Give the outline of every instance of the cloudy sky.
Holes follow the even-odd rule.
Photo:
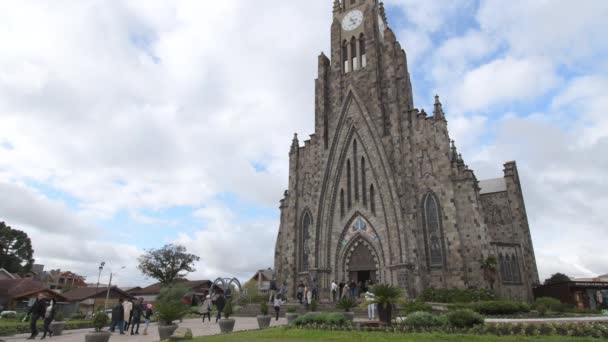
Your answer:
[[[34,243],[36,261],[50,268],[72,269],[95,283],[98,262],[108,263],[103,279],[116,270],[119,286],[150,284],[136,269],[136,259],[144,250],[177,241],[202,258],[191,278],[248,277],[257,269],[271,266],[278,221],[278,202],[287,184],[288,151],[293,133],[311,134],[314,126],[314,82],[318,53],[328,51],[332,1],[228,0],[215,1],[131,0],[0,1],[0,220],[29,233]],[[500,177],[504,161],[518,160],[541,278],[558,271],[577,277],[608,273],[608,175],[608,2],[603,0],[487,0],[385,0],[390,24],[407,52],[414,85],[416,106],[430,112],[434,94],[441,94],[452,134],[479,179]]]

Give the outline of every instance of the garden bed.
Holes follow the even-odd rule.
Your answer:
[[[30,321],[25,322],[13,320],[0,320],[0,336],[10,336],[20,334],[30,333]],[[90,328],[94,327],[92,321],[80,320],[75,321],[65,321],[65,326],[64,330],[72,330]],[[43,320],[39,320],[37,325],[38,331],[43,331]]]

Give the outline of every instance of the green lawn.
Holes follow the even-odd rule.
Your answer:
[[[573,338],[556,336],[540,337],[530,337],[518,336],[508,337],[464,335],[428,334],[399,334],[377,333],[353,332],[338,332],[276,328],[262,331],[255,331],[208,337],[197,338],[195,341],[208,342],[276,341],[302,342],[315,341],[343,341],[356,342],[360,341],[387,342],[423,342],[448,341],[465,342],[474,341],[483,342],[491,342],[495,341],[504,342],[564,342],[568,341],[583,342],[596,342],[601,340],[589,338]]]

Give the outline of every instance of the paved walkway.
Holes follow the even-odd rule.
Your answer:
[[[192,329],[194,337],[220,334],[220,330],[218,324],[207,322],[203,325],[199,319],[185,320],[179,324],[180,327]],[[112,336],[111,341],[116,342],[151,342],[160,340],[157,327],[156,325],[151,325],[148,332],[149,334],[145,336],[141,335],[143,331],[143,324],[140,330],[140,335],[121,335],[116,331]],[[64,331],[63,335],[44,340],[46,341],[53,342],[83,342],[85,334],[93,330],[91,329],[83,329],[79,330]],[[257,318],[239,317],[234,317],[236,321],[234,331],[254,330],[258,329]],[[0,337],[0,339],[9,342],[24,342],[29,335],[28,333],[9,337]],[[281,326],[287,323],[285,318],[280,318],[278,321],[272,320],[271,327]],[[41,335],[38,336],[38,341]]]

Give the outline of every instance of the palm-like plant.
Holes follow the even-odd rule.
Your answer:
[[[349,297],[344,297],[336,304],[336,308],[344,310],[346,312],[351,312],[349,311],[357,306],[357,302],[353,299]]]
[[[483,272],[484,279],[489,283],[491,291],[494,289],[494,284],[496,280],[497,266],[498,263],[496,257],[492,256],[487,257],[487,258],[480,261],[480,265]]]
[[[374,286],[371,290],[374,296],[369,300],[363,303],[362,304],[362,308],[372,304],[378,304],[378,311],[380,319],[383,323],[391,324],[392,318],[392,311],[393,305],[399,302],[403,294],[402,290],[400,288],[390,285],[383,284],[379,284]]]

